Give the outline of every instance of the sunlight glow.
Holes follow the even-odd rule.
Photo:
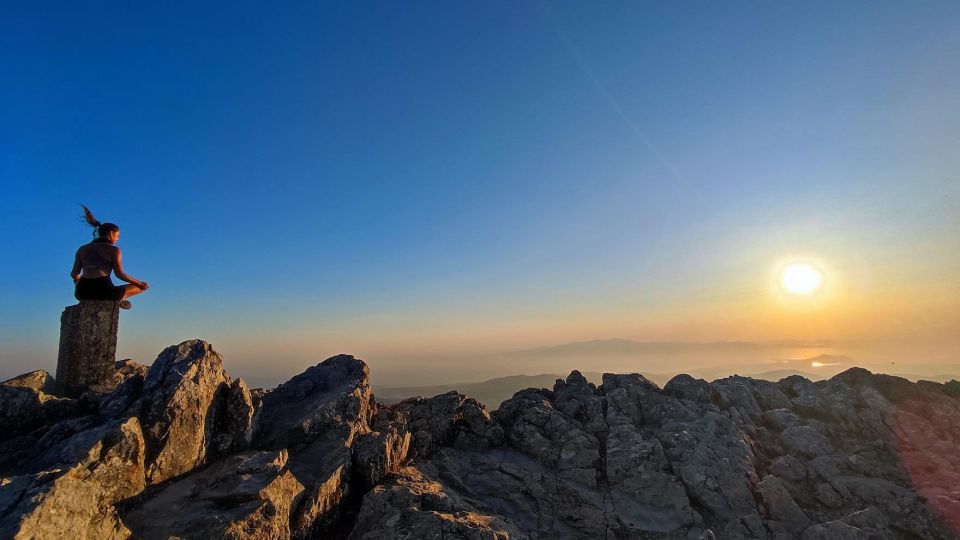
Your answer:
[[[821,272],[810,264],[802,263],[793,263],[784,267],[780,274],[780,286],[787,293],[795,295],[810,295],[819,289],[823,282],[823,276]]]
[[[824,363],[816,361],[812,361],[810,365],[814,368],[822,367],[827,366],[831,366],[840,365],[840,363]]]

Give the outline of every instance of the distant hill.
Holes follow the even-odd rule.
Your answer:
[[[809,342],[790,340],[765,341],[761,342],[737,341],[688,342],[682,341],[639,341],[619,338],[590,340],[509,352],[509,356],[546,357],[569,355],[630,355],[656,353],[662,354],[683,353],[702,351],[721,352],[753,351],[765,349],[800,348],[818,348],[830,346],[830,342],[824,341]]]
[[[528,388],[543,388],[552,389],[557,379],[565,379],[569,373],[545,373],[536,375],[511,375],[480,381],[408,386],[375,386],[374,391],[378,400],[386,404],[392,404],[413,396],[432,397],[454,390],[479,400],[491,410],[499,408],[500,404],[521,390]],[[734,375],[738,375],[776,382],[793,375],[798,375],[813,381],[824,380],[857,365],[853,358],[841,355],[822,354],[802,359],[785,359],[733,365],[723,364],[684,370],[692,377],[713,381]],[[666,351],[715,350],[720,349],[747,350],[765,347],[771,343],[731,342],[691,343],[677,342],[639,342],[622,339],[611,339],[575,343],[512,352],[512,356],[536,356],[544,359],[563,356],[595,357],[604,354],[632,354],[638,351]],[[913,381],[926,380],[943,383],[955,379],[960,380],[960,375],[952,374],[925,375],[904,373],[891,373]],[[639,372],[662,388],[677,372]],[[602,372],[584,372],[584,376],[591,382],[598,385],[602,382]],[[776,342],[772,345],[799,345],[792,342]],[[637,372],[628,369],[617,372]]]
[[[517,375],[501,377],[479,382],[441,384],[437,385],[393,387],[374,387],[375,395],[378,401],[388,404],[393,404],[404,399],[416,396],[431,397],[455,390],[476,399],[491,409],[496,409],[504,401],[512,397],[517,391],[527,388],[553,388],[554,384],[558,378],[563,379],[567,375],[551,374],[540,374],[538,375]],[[589,381],[599,384],[603,374],[596,372],[582,373]]]

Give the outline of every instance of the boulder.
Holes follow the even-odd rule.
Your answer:
[[[339,355],[326,360],[262,396],[262,403],[255,427],[254,446],[263,449],[274,449],[309,443],[322,433],[332,430],[341,432],[344,439],[351,439],[355,434],[369,432],[369,421],[373,410],[371,389],[369,381],[369,370],[364,362],[348,355]]]
[[[391,408],[404,417],[407,431],[411,433],[411,449],[414,456],[421,457],[429,456],[441,447],[448,446],[457,446],[478,449],[488,448],[499,443],[503,438],[503,429],[494,423],[491,416],[482,404],[455,391],[429,398],[420,397],[403,400]]]
[[[49,468],[38,473],[4,479],[0,489],[0,537],[17,539],[42,538],[129,538],[130,532],[119,519],[114,504],[141,492],[145,486],[144,439],[137,418],[131,418],[126,421],[79,433],[52,448],[41,458],[49,463]]]
[[[4,386],[24,388],[29,388],[36,391],[48,394],[53,394],[55,389],[55,381],[51,375],[44,370],[35,370],[9,379],[1,383]]]
[[[291,539],[290,521],[292,512],[304,490],[303,486],[286,466],[287,451],[275,451],[245,451],[216,462],[201,471],[186,475],[169,483],[147,500],[124,512],[121,520],[134,537],[146,540],[166,540],[170,538],[227,538],[257,540]]]
[[[499,517],[482,512],[457,495],[445,492],[443,484],[418,469],[408,467],[386,483],[376,487],[365,496],[355,526],[349,535],[351,539],[394,539],[425,540],[439,539],[487,540],[527,539],[531,537],[513,524]]]
[[[159,483],[187,472],[206,462],[209,455],[218,449],[215,442],[222,433],[217,433],[215,420],[219,408],[224,407],[232,381],[223,369],[221,356],[206,341],[192,340],[165,349],[151,366],[143,383],[142,393],[134,407],[142,423],[147,444],[147,479],[150,484]],[[230,437],[237,434],[226,434]]]

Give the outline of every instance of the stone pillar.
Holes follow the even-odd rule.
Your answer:
[[[114,386],[115,361],[119,316],[119,301],[82,301],[77,305],[66,307],[61,317],[61,328],[56,376],[55,380],[57,393],[63,396],[76,397],[87,390],[104,393],[112,390]]]

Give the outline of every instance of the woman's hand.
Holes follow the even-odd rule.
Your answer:
[[[149,286],[147,282],[142,281],[136,284],[136,286],[140,289],[146,291],[149,287]]]

